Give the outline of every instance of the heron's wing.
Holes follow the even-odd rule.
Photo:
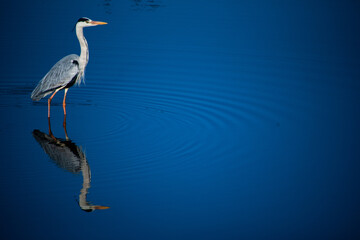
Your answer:
[[[31,95],[32,100],[37,101],[51,93],[55,90],[60,88],[60,89],[65,87],[73,81],[76,81],[79,74],[79,56],[75,54],[71,54],[63,58],[55,64],[39,83],[33,91]]]

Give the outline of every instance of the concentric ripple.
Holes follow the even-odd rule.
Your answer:
[[[198,65],[189,65],[186,60],[186,52],[181,59],[174,59],[164,51],[156,62],[144,55],[136,56],[132,59],[120,60],[111,66],[99,65],[99,69],[117,74],[111,76],[99,73],[88,76],[86,88],[75,100],[93,99],[88,110],[97,115],[96,121],[101,122],[101,131],[87,138],[86,142],[96,144],[106,144],[117,149],[120,160],[116,158],[112,159],[113,174],[119,174],[118,170],[124,175],[165,169],[179,170],[209,165],[204,156],[210,153],[216,158],[210,165],[235,155],[241,157],[257,151],[247,137],[260,129],[275,128],[290,119],[295,120],[305,111],[311,110],[311,106],[301,100],[318,90],[307,87],[306,82],[301,82],[304,76],[296,76],[300,69],[309,65],[293,59],[290,63],[286,59],[255,56],[232,56],[225,54],[214,56],[191,50],[189,56],[197,55],[202,57]],[[132,71],[138,65],[145,66],[142,72]],[[315,73],[304,77],[315,79]],[[107,173],[105,178],[110,178],[112,174]],[[121,66],[121,71],[117,70],[116,66]],[[283,68],[289,70],[284,73]]]
[[[86,85],[79,88],[72,88],[69,92],[67,103],[68,112],[67,125],[69,136],[81,145],[96,149],[103,149],[115,175],[120,173],[124,176],[165,169],[179,170],[200,167],[207,167],[224,159],[241,158],[257,151],[253,132],[266,132],[270,129],[277,128],[283,123],[289,121],[303,121],[302,115],[317,106],[313,104],[321,88],[324,96],[332,94],[331,89],[337,88],[336,82],[330,87],[317,77],[327,64],[320,59],[314,64],[315,59],[300,59],[288,57],[263,56],[247,54],[232,54],[226,51],[214,53],[203,48],[196,49],[189,47],[180,53],[175,49],[138,48],[130,44],[127,48],[128,54],[124,57],[113,57],[118,61],[110,63],[98,63],[90,66],[86,76]],[[3,98],[7,96],[15,99],[12,104],[29,95],[32,89],[33,79],[25,77],[1,89]],[[62,97],[57,96],[52,103],[53,118],[62,115],[61,101]],[[31,105],[46,114],[46,100]],[[203,158],[210,153],[213,157],[211,164]],[[330,75],[343,73],[339,68]],[[147,52],[156,52],[155,57]],[[112,177],[110,172],[104,179]],[[95,60],[102,57],[94,55]]]

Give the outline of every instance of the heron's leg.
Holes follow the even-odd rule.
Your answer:
[[[52,99],[54,96],[60,89],[59,89],[55,90],[55,91],[48,100],[48,118],[50,118],[50,104],[52,100]]]
[[[63,105],[64,115],[66,115],[66,97],[68,89],[69,88],[65,88],[64,90],[64,94]]]
[[[48,118],[48,122],[49,134],[50,136],[53,135],[51,129],[51,125],[50,118]]]
[[[56,139],[53,134],[51,129],[51,125],[50,116],[48,119],[49,135],[52,139],[56,141]]]
[[[66,115],[64,115],[64,119],[63,124],[64,131],[66,140],[69,140],[68,133],[67,135],[66,122]]]

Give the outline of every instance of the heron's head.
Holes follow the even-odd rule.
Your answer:
[[[107,24],[106,22],[94,21],[86,17],[81,17],[83,18],[78,19],[76,26],[83,27],[89,27],[94,26]]]

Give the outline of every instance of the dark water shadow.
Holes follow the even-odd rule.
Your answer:
[[[161,7],[163,7],[166,5],[160,0],[132,0],[133,2],[132,6],[132,10],[155,10]]]
[[[20,86],[13,85],[9,86],[2,86],[0,89],[0,94],[3,95],[17,95],[24,96],[29,95],[29,91],[30,93],[34,87],[31,85],[22,85]]]
[[[106,14],[112,14],[112,5],[111,0],[103,0],[101,4],[102,5],[104,10]]]
[[[81,209],[87,212],[91,212],[97,210],[110,208],[106,206],[94,205],[87,201],[87,195],[90,188],[91,178],[91,174],[90,167],[85,154],[81,146],[76,145],[68,136],[66,125],[66,116],[64,119],[63,126],[65,135],[65,139],[55,137],[51,130],[51,126],[50,117],[48,120],[49,132],[48,134],[44,133],[37,129],[33,130],[32,134],[35,139],[40,145],[44,151],[57,166],[71,173],[76,174],[81,172],[83,179],[82,189],[80,191],[78,203]]]

